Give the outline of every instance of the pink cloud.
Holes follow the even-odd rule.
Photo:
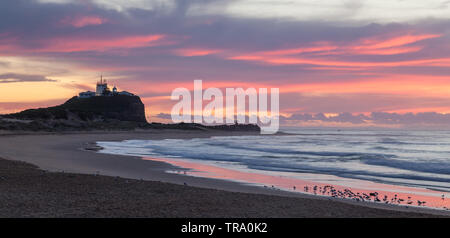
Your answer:
[[[169,40],[167,36],[162,34],[150,34],[146,35],[114,36],[109,38],[89,37],[81,35],[79,36],[68,36],[49,38],[45,39],[45,41],[37,42],[36,47],[32,48],[23,47],[22,45],[18,44],[19,37],[8,35],[0,39],[0,55],[16,55],[20,54],[48,52],[59,53],[90,51],[104,51],[114,49],[129,49],[143,47],[148,47],[165,45],[174,43],[174,41]]]
[[[416,60],[390,61],[383,62],[379,62],[347,61],[343,61],[323,58],[321,59],[304,58],[298,57],[266,57],[251,55],[239,55],[227,58],[231,60],[252,61],[274,65],[312,65],[329,66],[352,67],[391,67],[410,66],[414,65],[429,66],[433,66],[437,64],[441,65],[450,66],[450,58],[443,58]]]
[[[76,17],[67,17],[62,20],[61,23],[65,25],[70,25],[74,27],[79,28],[91,25],[100,25],[105,23],[108,21],[107,19],[96,16],[80,16]]]
[[[450,66],[450,58],[413,59],[409,59],[393,61],[391,60],[371,62],[369,61],[355,61],[339,60],[338,56],[359,55],[397,55],[421,51],[425,47],[419,45],[411,46],[409,45],[428,39],[437,38],[443,36],[436,34],[421,34],[413,35],[404,35],[381,39],[381,37],[369,38],[337,46],[331,43],[315,42],[316,46],[284,49],[279,49],[261,52],[253,52],[228,56],[226,59],[257,62],[274,65],[313,65],[320,66],[339,67],[396,67],[416,65],[423,66]],[[308,57],[301,55],[304,53],[310,53]],[[334,56],[332,59],[330,55]],[[312,55],[316,57],[310,57]]]
[[[74,39],[72,38],[69,39],[65,37],[61,38],[50,39],[51,43],[44,47],[38,50],[42,52],[68,52],[91,51],[102,51],[115,48],[132,48],[145,47],[159,45],[160,40],[161,40],[166,36],[162,35],[139,35],[135,36],[129,36],[113,38],[109,39],[89,38]]]
[[[425,48],[422,46],[410,46],[408,45],[428,39],[437,38],[443,36],[436,34],[423,34],[413,35],[409,34],[392,37],[385,39],[380,39],[380,37],[370,38],[363,39],[355,42],[346,43],[339,45],[328,42],[315,42],[311,46],[271,50],[260,52],[253,52],[228,56],[227,58],[234,60],[253,61],[257,62],[277,65],[306,64],[326,66],[336,66],[349,67],[353,66],[362,67],[385,66],[403,66],[423,64],[428,66],[437,64],[442,65],[448,65],[448,59],[409,60],[394,62],[347,62],[334,59],[323,58],[299,57],[305,53],[315,56],[326,56],[332,55],[336,56],[347,55],[395,55],[418,52]]]
[[[353,51],[352,53],[356,54],[367,55],[395,55],[409,53],[417,52],[423,49],[423,47],[418,46],[416,47],[395,47],[378,49],[374,49],[358,50]]]
[[[333,50],[338,49],[338,46],[328,45],[324,45],[320,46],[304,47],[287,49],[268,51],[260,52],[260,54],[265,55],[289,55],[305,53],[330,51]]]
[[[414,43],[428,39],[431,39],[440,37],[443,35],[435,34],[429,34],[413,35],[409,34],[409,35],[398,36],[383,40],[378,39],[380,38],[375,38],[363,39],[360,43],[360,45],[353,46],[352,49],[358,50],[361,49],[379,49],[395,47],[402,46]]]
[[[222,50],[216,49],[210,49],[192,48],[187,48],[185,49],[177,49],[173,51],[173,53],[179,56],[189,57],[200,56],[204,56],[208,55],[215,54],[222,52]]]

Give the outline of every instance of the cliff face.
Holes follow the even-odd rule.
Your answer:
[[[123,121],[142,122],[146,122],[144,105],[138,96],[133,96],[117,95],[109,97],[105,96],[86,98],[79,98],[75,97],[69,100],[61,106],[67,110],[77,113],[81,119],[89,119],[91,120],[96,118],[105,119],[111,119]]]
[[[46,108],[32,109],[27,110],[17,113],[7,115],[6,117],[29,120],[37,120],[41,119],[46,120],[61,120],[84,121],[104,121],[113,120],[133,122],[146,123],[145,112],[144,105],[138,96],[133,96],[118,95],[114,96],[103,96],[87,98],[82,98],[74,97],[70,99],[63,104],[58,106]]]

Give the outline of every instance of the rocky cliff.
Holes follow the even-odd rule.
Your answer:
[[[146,123],[144,105],[138,96],[133,96],[118,95],[114,96],[103,96],[87,98],[83,98],[73,97],[61,105],[52,107],[35,109],[30,109],[17,113],[7,115],[4,117],[26,120],[63,120],[80,121],[84,122],[89,121],[109,121],[113,120],[122,121]]]

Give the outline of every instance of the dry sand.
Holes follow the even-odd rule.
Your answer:
[[[103,154],[85,149],[93,147],[96,141],[115,141],[129,139],[149,139],[186,138],[251,134],[255,133],[231,132],[208,132],[173,130],[147,130],[131,132],[95,132],[55,134],[11,134],[6,132],[0,133],[0,158],[8,159],[0,161],[0,217],[222,217],[431,217],[437,215],[449,215],[449,212],[418,208],[408,208],[397,206],[355,202],[273,190],[226,181],[193,177],[177,174],[171,174],[163,172],[174,167],[165,163],[124,156]],[[30,164],[14,162],[8,160],[22,161]],[[52,171],[46,173],[41,170]]]

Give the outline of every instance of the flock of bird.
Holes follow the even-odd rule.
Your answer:
[[[319,195],[328,196],[335,198],[339,198],[350,199],[360,202],[373,202],[389,204],[402,205],[409,205],[426,206],[427,201],[413,200],[412,201],[412,197],[408,196],[407,199],[401,198],[396,194],[390,198],[386,195],[381,195],[377,192],[366,193],[354,192],[347,188],[343,190],[339,190],[334,187],[330,185],[320,186],[314,185],[316,186],[304,186],[304,193],[311,193],[315,195]],[[445,196],[443,193],[441,196],[442,201],[445,201]],[[446,210],[450,210],[450,208],[444,206],[443,209]],[[297,190],[296,186],[293,186],[293,191]],[[278,189],[272,185],[271,188],[274,189]],[[269,188],[268,187],[264,185],[265,188]],[[185,170],[183,174],[186,174]],[[188,185],[185,182],[184,185]]]
[[[406,205],[426,206],[426,201],[416,200],[414,201],[409,195],[406,200],[405,198],[401,198],[396,194],[390,198],[386,195],[381,195],[377,192],[365,193],[361,192],[354,192],[347,188],[343,190],[339,190],[334,187],[330,185],[320,186],[314,185],[316,186],[304,186],[304,192],[316,195],[331,196],[329,197],[338,198],[351,199],[360,202],[373,202],[389,204],[402,205]],[[444,193],[441,197],[442,201],[445,201],[445,196]],[[441,207],[445,210],[450,210],[450,208],[446,207]],[[297,190],[296,186],[293,186],[293,190]],[[273,185],[272,188],[276,188]]]
[[[329,196],[336,198],[343,198],[352,199],[356,201],[363,201],[382,202],[388,204],[401,204],[405,202],[410,205],[413,205],[413,202],[410,197],[405,201],[405,199],[399,198],[396,193],[393,197],[389,199],[387,195],[380,197],[378,192],[373,192],[368,194],[359,192],[355,193],[351,191],[351,190],[347,188],[343,190],[338,190],[332,186],[328,185],[322,187],[317,185],[312,187],[306,186],[304,188],[304,192],[310,193],[311,192],[316,195],[320,195]],[[416,202],[418,206],[425,206],[426,201],[417,200]]]
[[[363,201],[361,202],[368,201],[389,204],[405,205],[405,204],[409,205],[426,206],[426,201],[416,200],[415,201],[408,195],[407,199],[401,198],[396,194],[390,198],[386,195],[381,195],[377,192],[366,193],[354,192],[347,188],[343,190],[339,190],[330,185],[320,186],[314,185],[316,186],[304,186],[304,192],[308,193],[312,193],[316,195],[330,196],[336,198],[340,198],[351,199],[357,201]],[[446,200],[444,193],[441,197],[442,201]],[[449,210],[450,208],[446,207],[442,209]],[[296,188],[294,185],[293,189],[296,190]]]

